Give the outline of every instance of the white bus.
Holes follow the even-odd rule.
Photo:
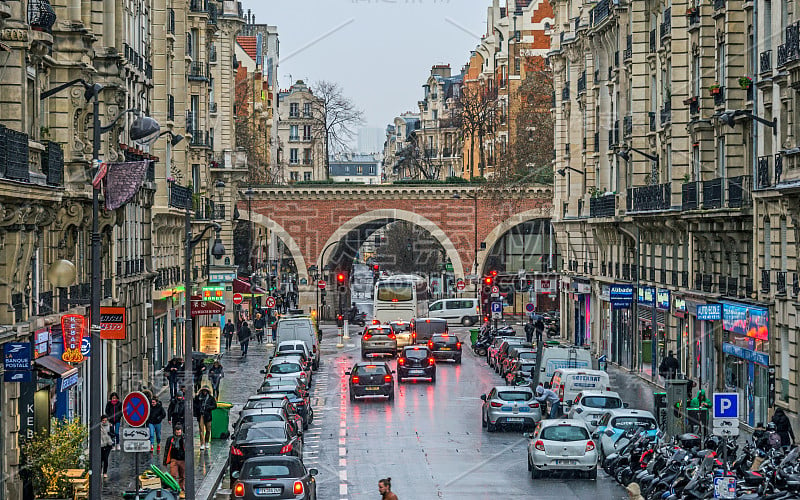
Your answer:
[[[427,313],[428,295],[427,282],[424,278],[414,275],[395,275],[379,281],[375,284],[373,313],[375,322],[384,323],[395,321],[409,321],[418,317],[425,317]]]

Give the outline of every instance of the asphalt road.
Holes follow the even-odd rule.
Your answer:
[[[318,468],[318,495],[320,499],[361,499],[378,498],[377,483],[380,478],[391,476],[394,491],[401,500],[526,498],[557,499],[587,498],[607,500],[627,498],[626,492],[600,470],[597,482],[569,476],[537,480],[531,479],[526,466],[527,440],[519,431],[488,433],[481,428],[479,395],[502,381],[484,362],[465,347],[462,366],[441,362],[437,367],[437,383],[406,383],[397,385],[395,401],[349,401],[345,371],[360,359],[359,340],[356,327],[343,348],[336,348],[336,337],[332,328],[325,328],[323,347],[324,362],[315,378],[313,393],[316,419],[306,436],[306,465]],[[461,339],[468,341],[468,328],[453,328]]]

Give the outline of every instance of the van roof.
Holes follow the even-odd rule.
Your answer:
[[[607,375],[607,372],[600,370],[596,370],[588,368],[558,368],[554,370],[554,373],[559,372],[565,375],[588,374],[594,375],[601,374]]]

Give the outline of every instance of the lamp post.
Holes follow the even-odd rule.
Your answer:
[[[255,284],[254,275],[255,277],[255,266],[253,262],[252,252],[253,244],[253,232],[252,209],[252,199],[254,196],[253,188],[249,187],[244,193],[248,206],[248,230],[249,234],[248,253],[248,271],[250,278],[250,309],[249,313],[251,322],[254,320],[255,314],[254,300]]]
[[[340,243],[339,241],[335,241],[330,243],[322,250],[320,258],[320,262],[323,266],[321,271],[330,270],[330,266],[324,264],[324,257],[327,250],[331,247]],[[320,292],[318,287],[317,293],[318,297]],[[318,316],[321,320],[321,316],[318,310]],[[324,277],[324,272],[323,275]],[[319,298],[318,301],[319,303]]]
[[[464,192],[465,196],[473,200],[474,214],[474,240],[473,242],[474,256],[472,274],[477,277],[478,271],[478,223],[477,219],[478,211],[478,194],[476,193],[469,194]],[[453,194],[453,199],[461,199],[461,193],[457,193]],[[475,288],[475,299],[479,298],[477,282]]]
[[[90,383],[89,440],[90,478],[89,492],[90,498],[102,498],[102,488],[100,417],[103,410],[102,377],[102,341],[100,336],[101,268],[101,236],[99,232],[99,183],[93,184],[92,193],[91,273],[90,332],[90,347],[93,354],[90,358]],[[100,150],[102,142],[102,135],[110,131],[122,117],[135,109],[125,110],[114,118],[109,125],[103,127],[100,121],[100,108],[99,95],[103,88],[99,83],[91,84],[82,79],[76,79],[39,94],[41,101],[75,85],[81,85],[85,88],[84,97],[93,104],[92,166],[96,175],[100,166]],[[139,117],[132,125],[129,134],[131,140],[147,146],[155,140],[160,132],[160,126],[154,119],[147,117]]]

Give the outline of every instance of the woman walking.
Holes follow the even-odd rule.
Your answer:
[[[781,447],[787,447],[796,442],[791,423],[782,408],[777,408],[773,416],[772,421],[775,425],[775,429],[781,440]]]
[[[109,397],[108,401],[105,408],[105,413],[108,417],[113,433],[115,446],[118,451],[120,448],[120,428],[122,416],[122,402],[116,392],[112,392]]]
[[[194,415],[197,420],[199,425],[200,441],[200,449],[202,450],[210,447],[212,412],[217,406],[216,400],[207,386],[202,388],[194,398]]]
[[[148,421],[148,426],[150,431],[151,449],[152,453],[157,445],[157,451],[161,452],[161,437],[162,421],[166,416],[166,412],[161,402],[156,396],[151,399],[151,406]]]
[[[213,396],[215,400],[219,398],[219,387],[221,379],[224,378],[224,369],[218,359],[213,364],[209,370],[208,375],[210,381],[212,386],[213,392]]]
[[[101,454],[101,464],[103,476],[104,478],[108,478],[107,470],[108,468],[110,452],[114,446],[114,440],[111,425],[107,416],[108,415],[101,415],[100,432]]]

